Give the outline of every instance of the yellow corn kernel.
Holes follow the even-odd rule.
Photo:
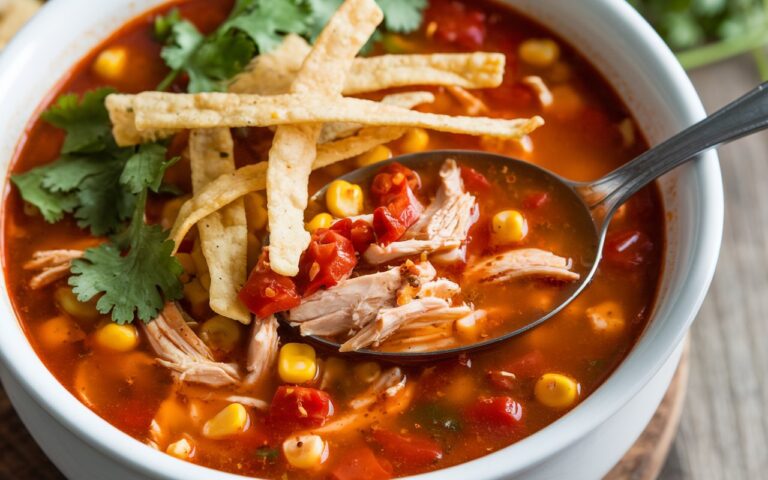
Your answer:
[[[335,217],[342,218],[358,215],[362,212],[364,201],[362,188],[358,185],[352,184],[343,180],[334,180],[329,186],[326,192],[326,203],[328,211]]]
[[[580,392],[580,385],[573,379],[565,375],[556,373],[545,373],[537,382],[534,389],[534,393],[537,400],[544,405],[553,408],[565,408],[574,404],[578,397]]]
[[[291,466],[301,469],[312,469],[324,463],[328,457],[329,451],[327,443],[318,435],[301,435],[285,440],[283,444],[283,452],[286,459]]]
[[[626,324],[622,307],[617,302],[611,301],[606,301],[592,307],[586,309],[585,313],[588,320],[593,331],[604,334],[612,335],[620,333],[624,330]]]
[[[315,376],[317,369],[317,363],[315,349],[309,345],[298,343],[287,343],[280,348],[278,363],[278,372],[281,379],[287,383],[303,383],[312,380]]]
[[[119,80],[123,75],[127,62],[127,53],[124,47],[111,47],[99,53],[92,66],[93,71],[104,79],[111,80]]]
[[[168,445],[166,449],[166,453],[177,458],[184,460],[190,459],[193,455],[194,449],[192,445],[185,437],[179,440]]]
[[[495,214],[492,219],[491,230],[491,235],[493,243],[502,245],[519,242],[524,239],[528,232],[528,227],[526,219],[519,211],[513,210],[505,210]]]
[[[238,403],[232,403],[223,409],[212,418],[207,421],[203,427],[203,435],[208,438],[213,439],[220,439],[235,435],[243,432],[248,428],[250,421],[248,414],[244,406]]]
[[[108,322],[97,330],[94,335],[95,342],[100,346],[107,349],[119,352],[127,352],[132,350],[139,344],[139,338],[137,329],[131,324],[120,325],[116,323]]]
[[[190,254],[186,253],[176,253],[176,258],[179,262],[187,275],[195,275],[196,271],[196,266],[194,260]]]
[[[200,328],[199,335],[208,346],[213,349],[227,352],[233,350],[240,338],[240,331],[239,324],[235,321],[217,314],[203,323]]]
[[[205,271],[207,272],[200,273],[197,278],[198,278],[199,282],[204,289],[209,290],[210,290],[211,281],[211,277],[209,272]]]
[[[204,316],[207,312],[209,300],[209,292],[201,284],[198,279],[194,279],[183,286],[184,296],[189,303],[191,312],[196,317]]]
[[[38,338],[46,347],[53,348],[69,343],[73,343],[84,339],[85,335],[77,323],[67,316],[58,316],[45,321],[39,328]]]
[[[393,155],[391,149],[384,145],[380,145],[375,147],[367,152],[362,154],[357,157],[356,162],[359,167],[363,167],[377,163],[392,158]]]
[[[330,228],[333,222],[333,218],[330,214],[326,213],[319,213],[312,218],[306,225],[306,230],[313,234],[316,230],[323,228]]]
[[[381,372],[381,368],[379,364],[375,362],[365,362],[354,365],[353,372],[356,379],[360,382],[366,384],[371,383],[377,379]]]
[[[585,102],[580,93],[572,86],[568,84],[554,86],[551,90],[553,98],[553,103],[548,112],[560,118],[566,119],[575,118],[581,114],[585,106]]]
[[[195,265],[195,268],[197,275],[202,275],[201,274],[209,271],[207,262],[203,253],[200,241],[198,238],[194,243],[191,253],[191,256]]]
[[[521,44],[518,51],[520,58],[525,62],[536,67],[543,68],[553,65],[558,59],[560,55],[560,49],[557,43],[550,39],[528,39]]]
[[[253,192],[245,196],[245,207],[248,226],[250,231],[256,231],[264,229],[267,223],[268,217],[266,206],[266,200],[263,194],[257,192]]]
[[[421,128],[411,128],[402,138],[400,145],[404,153],[411,153],[420,152],[426,150],[428,146],[430,137],[428,132]]]
[[[164,229],[170,229],[174,224],[182,205],[191,197],[187,196],[179,196],[181,197],[176,197],[165,202],[162,207],[160,223]]]
[[[97,299],[94,298],[87,302],[80,302],[77,297],[69,286],[63,286],[56,289],[54,293],[54,299],[60,310],[78,320],[91,321],[101,317],[96,307]]]

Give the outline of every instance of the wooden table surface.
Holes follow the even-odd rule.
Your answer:
[[[672,451],[660,478],[664,480],[732,480],[768,478],[768,315],[768,162],[768,134],[759,134],[721,149],[726,201],[725,231],[718,269],[711,290],[692,331],[690,384],[680,429]],[[33,443],[0,389],[0,479],[51,480],[63,478]],[[749,56],[692,72],[692,77],[709,112],[745,92],[758,83],[758,76]]]

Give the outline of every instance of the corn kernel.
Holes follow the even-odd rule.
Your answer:
[[[550,39],[529,39],[521,43],[518,52],[520,58],[525,62],[536,67],[543,68],[553,65],[558,59],[560,55],[560,49],[557,43]]]
[[[553,103],[549,110],[550,114],[553,114],[560,118],[566,119],[575,118],[581,114],[585,106],[583,98],[575,88],[568,84],[554,86],[551,90],[553,98]]]
[[[58,288],[54,293],[54,298],[60,310],[78,320],[93,321],[101,316],[96,307],[97,299],[94,298],[87,302],[80,302],[77,297],[69,286],[63,286]]]
[[[306,229],[311,233],[313,233],[317,230],[323,228],[330,228],[333,222],[333,218],[330,214],[326,213],[319,213],[312,218],[306,225]]]
[[[132,350],[139,344],[139,338],[137,329],[132,324],[118,325],[120,324],[110,322],[105,324],[96,331],[94,335],[95,342],[100,346],[107,349],[119,352],[127,352]]]
[[[491,232],[493,243],[502,245],[519,242],[524,239],[528,232],[528,226],[525,217],[519,212],[515,210],[504,210],[494,215],[492,219]]]
[[[207,262],[203,253],[200,240],[198,238],[194,243],[191,253],[191,256],[195,265],[195,270],[198,275],[209,271]]]
[[[188,196],[180,196],[166,201],[163,205],[161,213],[160,223],[164,229],[170,229],[175,222],[182,205],[191,197]]]
[[[358,215],[362,212],[364,200],[362,188],[358,185],[352,184],[343,180],[335,180],[329,186],[326,192],[326,202],[328,211],[335,217],[342,218]]]
[[[541,403],[551,408],[565,408],[574,404],[578,397],[580,392],[580,385],[573,379],[565,375],[554,373],[545,373],[537,382],[534,389],[534,393],[537,400]]]
[[[193,455],[193,447],[187,439],[183,438],[179,440],[168,445],[166,449],[166,453],[177,458],[184,460],[190,459]]]
[[[127,53],[125,49],[121,47],[112,47],[102,51],[95,60],[92,66],[93,71],[103,78],[109,80],[119,80],[123,75],[127,61]]]
[[[197,277],[200,284],[204,289],[210,291],[211,279],[210,273],[207,271],[200,273]]]
[[[239,324],[235,321],[217,314],[203,323],[200,328],[199,335],[208,346],[213,349],[228,352],[233,350],[240,338],[240,331]]]
[[[375,362],[365,362],[354,365],[353,372],[356,379],[360,382],[366,384],[372,383],[374,381],[380,376],[381,368],[379,364]]]
[[[198,279],[194,279],[183,286],[184,296],[189,303],[191,312],[196,317],[200,317],[205,315],[208,311],[209,293],[201,284]]]
[[[244,406],[238,403],[232,403],[223,409],[212,418],[207,421],[203,427],[203,435],[208,438],[213,439],[220,439],[235,435],[243,432],[248,428],[250,421],[248,414]]]
[[[190,254],[186,253],[176,253],[176,258],[179,262],[187,275],[194,275],[196,272],[196,266],[194,260]]]
[[[283,452],[286,459],[291,466],[301,469],[312,469],[324,463],[328,457],[329,452],[328,445],[319,435],[300,435],[285,440],[283,444]]]
[[[287,383],[303,383],[312,380],[315,376],[317,368],[316,354],[314,348],[309,345],[298,343],[286,343],[280,350],[278,362],[278,372],[281,379]]]
[[[401,138],[400,145],[404,153],[411,153],[420,152],[426,150],[428,146],[430,137],[428,132],[421,128],[412,128]]]
[[[585,313],[593,331],[600,333],[611,335],[621,333],[624,329],[625,325],[625,321],[622,307],[617,302],[611,301],[606,301],[592,307],[586,309]]]
[[[69,317],[63,316],[58,316],[45,321],[39,328],[39,333],[38,337],[43,344],[49,348],[54,348],[69,343],[73,343],[84,339],[85,335],[77,323]]]
[[[377,163],[392,158],[393,155],[391,149],[384,145],[380,145],[375,147],[367,152],[362,154],[357,157],[356,162],[359,167],[363,167]]]
[[[256,231],[264,229],[268,220],[268,213],[266,207],[266,201],[264,195],[255,191],[245,196],[245,207],[248,226],[250,231]]]

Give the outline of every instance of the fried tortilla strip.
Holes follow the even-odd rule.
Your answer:
[[[267,161],[242,167],[231,174],[222,175],[210,183],[182,205],[176,221],[171,230],[170,238],[174,239],[176,249],[192,227],[210,214],[249,193],[266,189],[266,181]],[[398,127],[369,127],[360,131],[357,135],[333,142],[317,146],[317,157],[312,166],[313,170],[325,167],[332,164],[364,153],[379,145],[395,140],[405,133],[406,129]]]
[[[207,215],[198,225],[202,250],[210,272],[211,279],[210,290],[210,306],[213,312],[248,325],[251,321],[251,317],[246,307],[240,302],[237,293],[246,280],[247,248],[247,224],[244,203],[242,198],[230,203],[220,210]],[[216,179],[225,174],[233,173],[235,169],[232,138],[229,129],[219,129],[191,130],[189,144],[193,191],[198,193]]]
[[[365,125],[417,127],[452,133],[490,136],[509,139],[519,139],[544,124],[542,117],[515,119],[501,119],[482,117],[453,116],[419,112],[378,102],[354,98],[333,98],[293,94],[273,96],[242,95],[221,93],[177,94],[146,92],[135,96],[134,103],[136,126],[140,129],[167,129],[267,126],[338,122],[353,122]]]
[[[406,86],[427,85],[457,86],[469,89],[498,87],[502,82],[505,68],[505,56],[499,53],[476,52],[465,54],[445,54],[387,55],[365,58],[356,58],[353,62],[343,90],[345,96]],[[296,76],[304,59],[310,51],[310,46],[304,39],[296,35],[289,35],[278,48],[271,52],[254,58],[245,71],[235,77],[227,90],[234,93],[251,93],[263,95],[277,95],[289,92],[291,83]]]
[[[298,273],[300,256],[309,243],[310,236],[304,227],[304,211],[307,205],[309,176],[316,157],[316,148],[323,121],[315,122],[305,125],[285,125],[277,128],[269,155],[267,174],[267,204],[270,239],[269,259],[271,269],[277,273],[288,276],[294,276]],[[290,88],[291,93],[315,98],[340,97],[353,59],[368,40],[383,19],[383,13],[374,0],[345,0],[323,29],[306,58]]]

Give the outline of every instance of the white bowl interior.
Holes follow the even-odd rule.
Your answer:
[[[451,474],[457,478],[471,478],[484,471],[490,479],[518,471],[544,459],[583,436],[617,410],[652,377],[682,339],[699,308],[714,271],[722,230],[723,205],[720,173],[716,155],[711,153],[663,178],[660,183],[667,212],[668,247],[664,275],[652,322],[629,357],[602,387],[573,411],[550,427],[514,445],[475,461],[423,476],[436,477]],[[703,116],[703,109],[688,79],[662,41],[623,0],[583,0],[566,8],[559,0],[509,0],[509,4],[556,31],[590,59],[611,82],[635,115],[641,129],[654,144]],[[159,0],[121,0],[109,1],[71,0],[67,2],[49,2],[35,20],[23,30],[0,57],[0,98],[5,99],[0,121],[0,168],[6,172],[19,138],[44,97],[75,62],[126,20],[163,2]],[[220,479],[245,478],[213,471],[173,459],[139,443],[102,420],[69,394],[37,359],[15,317],[6,293],[0,296],[0,352],[9,371],[57,420],[102,452],[131,465],[153,478]],[[4,278],[0,279],[0,288],[5,292]]]

